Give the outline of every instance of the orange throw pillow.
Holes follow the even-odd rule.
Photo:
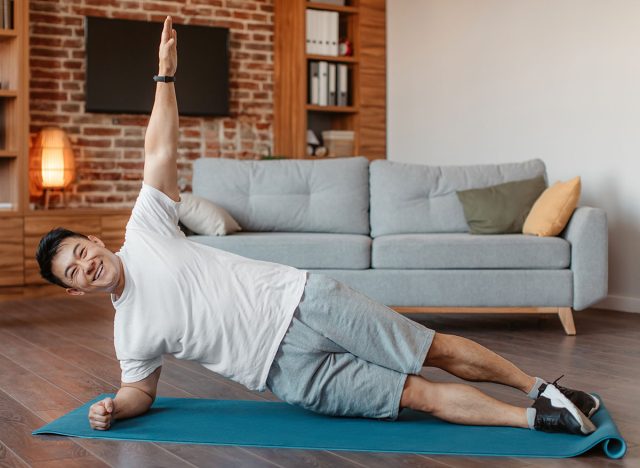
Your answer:
[[[568,181],[556,183],[544,191],[536,201],[526,219],[523,228],[523,234],[533,234],[539,236],[555,236],[561,233],[565,227],[578,204],[581,191],[581,181],[580,177],[576,177]]]

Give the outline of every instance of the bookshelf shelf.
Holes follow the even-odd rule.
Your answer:
[[[382,159],[386,157],[386,0],[347,0],[347,7],[302,0],[274,0],[275,24],[274,51],[274,154],[292,158],[307,158],[307,131],[311,129],[319,139],[325,130],[350,130],[354,132],[353,155],[363,155],[371,159]],[[330,56],[307,53],[306,15],[308,10],[324,10],[338,13],[339,37],[349,39],[353,48],[353,56]],[[316,74],[315,62],[329,62],[329,76],[332,76],[332,63],[336,68],[347,66],[347,106],[329,106],[310,104],[310,67]],[[328,102],[335,102],[330,92]],[[336,84],[336,93],[342,96]],[[337,78],[342,84],[346,81],[341,78]]]
[[[307,2],[305,6],[309,9],[323,10],[330,11],[335,11],[340,13],[349,14],[358,14],[358,8],[353,6],[342,6],[330,4],[319,2]]]
[[[9,39],[18,37],[18,32],[14,29],[0,29],[0,40],[5,39]]]
[[[16,158],[18,157],[18,153],[17,151],[5,150],[0,150],[0,158],[7,159],[11,159]]]
[[[318,105],[306,104],[305,108],[309,111],[317,112],[338,113],[357,113],[358,109],[354,106],[322,106]]]
[[[306,56],[307,60],[320,61],[334,62],[341,63],[358,63],[358,59],[357,56],[330,56],[314,54],[307,54]]]
[[[14,90],[10,90],[0,89],[0,98],[14,98],[18,97],[18,91]]]

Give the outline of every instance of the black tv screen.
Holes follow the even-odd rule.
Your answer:
[[[152,79],[158,72],[158,50],[163,23],[159,23],[92,17],[87,17],[85,25],[86,55],[86,93],[85,110],[89,112],[124,113],[151,113],[156,87]],[[178,67],[176,75],[176,92],[180,114],[198,116],[229,116],[229,30],[225,28],[174,24],[178,37]]]

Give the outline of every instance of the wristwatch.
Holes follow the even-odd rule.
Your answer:
[[[157,82],[163,82],[165,83],[170,82],[174,82],[176,81],[175,76],[155,75],[154,74],[153,80]]]

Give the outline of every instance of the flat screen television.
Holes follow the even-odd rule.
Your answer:
[[[152,79],[158,72],[158,48],[163,24],[159,23],[92,17],[86,17],[85,27],[86,55],[86,78],[85,111],[90,112],[121,113],[151,113],[156,87]],[[196,116],[229,116],[229,32],[227,28],[174,24],[178,37],[178,67],[176,75],[176,92],[180,114]]]

